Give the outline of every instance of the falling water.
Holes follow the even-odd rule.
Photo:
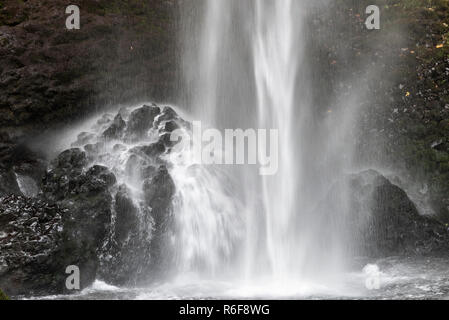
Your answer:
[[[249,165],[230,166],[202,165],[195,162],[195,149],[174,150],[162,160],[173,180],[176,190],[173,201],[174,227],[170,230],[169,250],[163,251],[169,257],[169,272],[174,282],[207,280],[224,290],[224,281],[240,285],[235,294],[254,296],[266,294],[296,295],[305,291],[335,289],[346,253],[345,224],[347,190],[343,184],[335,185],[351,165],[351,143],[346,139],[352,118],[349,107],[333,114],[318,111],[310,92],[314,89],[310,78],[315,66],[308,51],[310,39],[307,35],[310,6],[306,0],[195,0],[185,2],[181,36],[183,42],[182,61],[184,76],[181,104],[185,110],[175,122],[182,128],[189,131],[185,121],[201,121],[204,128],[231,129],[276,129],[280,139],[267,143],[278,143],[279,169],[273,176],[261,176],[257,166]],[[128,124],[150,107],[136,108],[121,108],[117,115],[106,115],[80,136],[75,146],[84,146],[94,162],[108,166],[117,177],[118,185],[125,186],[142,221],[139,232],[150,238],[156,222],[144,220],[147,210],[143,186],[150,168],[160,165],[138,151],[165,135],[165,120],[147,132],[136,132],[126,129],[124,136],[102,144],[104,130],[116,121]],[[201,294],[193,289],[188,294]]]
[[[333,183],[350,167],[351,147],[345,138],[352,118],[348,109],[339,115],[321,114],[315,107],[310,93],[313,89],[310,78],[314,67],[311,57],[307,56],[308,37],[307,21],[311,5],[307,1],[291,0],[230,0],[193,2],[184,9],[184,16],[182,38],[184,47],[183,60],[185,80],[184,102],[191,110],[194,118],[216,128],[234,128],[277,129],[279,133],[279,169],[276,175],[262,177],[250,166],[227,168],[234,181],[234,193],[229,200],[244,203],[239,213],[246,234],[239,247],[241,257],[234,267],[251,282],[261,278],[286,283],[295,279],[299,281],[332,277],[341,269],[344,252],[344,220],[346,201],[346,191],[343,185],[337,195],[329,194]],[[236,220],[230,229],[238,227]],[[216,212],[209,212],[209,216],[215,216]],[[207,241],[199,236],[198,241]]]
[[[295,8],[294,1],[287,0],[274,2],[260,1],[255,2],[255,27],[253,45],[255,79],[257,91],[257,105],[259,116],[259,126],[280,129],[280,161],[278,174],[273,177],[263,177],[263,200],[267,218],[267,242],[269,258],[275,275],[282,275],[287,273],[289,256],[293,254],[291,246],[291,235],[289,229],[294,213],[294,202],[296,190],[296,166],[294,153],[293,116],[295,105],[295,86],[297,75],[297,64],[300,59],[296,36],[301,27],[295,20],[302,20]]]

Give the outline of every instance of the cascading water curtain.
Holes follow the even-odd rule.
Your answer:
[[[232,248],[236,252],[227,256],[237,260],[231,263],[235,273],[251,281],[268,278],[278,283],[288,283],[295,279],[301,281],[307,278],[324,279],[340,261],[340,234],[345,232],[326,220],[333,221],[343,214],[344,206],[323,205],[327,196],[329,182],[342,174],[342,168],[337,166],[339,153],[334,153],[337,143],[331,148],[318,148],[316,144],[324,145],[342,129],[338,122],[330,122],[317,118],[309,93],[311,89],[310,72],[314,67],[311,57],[307,56],[308,36],[306,31],[310,4],[305,0],[208,0],[192,2],[184,11],[181,38],[183,45],[182,63],[184,74],[184,103],[192,112],[192,117],[218,129],[230,128],[277,129],[279,137],[279,168],[277,174],[270,176],[261,176],[250,166],[226,169],[231,177],[231,192],[227,201],[235,202],[234,208],[239,208],[235,218],[224,224],[229,230],[219,230],[222,234],[238,229],[245,233]],[[212,221],[216,219],[223,221],[222,211],[212,206],[212,212],[203,213]],[[198,212],[202,211],[202,204],[197,202],[188,210]],[[215,254],[206,250],[202,259],[214,259]],[[196,229],[199,234],[209,231]],[[190,243],[191,248],[202,246]],[[342,189],[340,198],[345,197]],[[202,215],[195,215],[200,220]]]

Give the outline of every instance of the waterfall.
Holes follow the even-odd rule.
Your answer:
[[[351,144],[347,141],[352,115],[351,107],[356,104],[348,100],[344,102],[350,106],[338,113],[323,112],[315,106],[311,92],[317,92],[310,79],[314,71],[314,61],[307,50],[311,40],[308,23],[312,5],[306,1],[292,0],[249,0],[207,1],[187,3],[184,9],[181,36],[183,47],[182,62],[184,74],[183,104],[191,110],[192,117],[217,129],[232,128],[278,129],[279,135],[279,170],[274,176],[259,176],[252,166],[225,168],[234,184],[231,200],[243,204],[238,213],[245,235],[239,246],[238,261],[234,265],[235,271],[251,282],[261,278],[287,283],[293,279],[300,281],[332,278],[343,269],[345,254],[345,216],[347,204],[347,188],[341,184],[337,194],[331,192],[332,187],[351,166]],[[209,219],[218,219],[217,212],[209,212]],[[332,108],[339,109],[338,102]],[[206,251],[204,259],[208,259]]]
[[[296,166],[294,152],[293,114],[295,106],[295,85],[297,78],[297,65],[301,58],[296,39],[296,35],[301,29],[300,22],[295,24],[295,20],[302,20],[295,7],[295,1],[279,1],[275,2],[263,1],[255,1],[255,28],[252,42],[254,59],[255,80],[257,91],[257,109],[259,116],[259,127],[277,128],[280,132],[280,161],[278,174],[273,177],[263,177],[263,201],[267,219],[267,246],[270,262],[276,275],[282,275],[287,273],[289,256],[293,253],[290,242],[291,236],[289,228],[295,208],[294,202],[296,190]]]

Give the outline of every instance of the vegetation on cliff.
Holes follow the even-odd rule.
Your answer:
[[[380,167],[387,171],[394,172],[401,177],[402,183],[414,200],[423,203],[422,208],[431,206],[432,211],[446,224],[449,220],[449,0],[378,0],[374,1],[362,0],[342,0],[333,2],[335,15],[329,18],[327,29],[335,35],[328,43],[329,50],[322,54],[328,61],[322,71],[328,77],[321,77],[339,80],[342,75],[358,79],[348,91],[358,88],[359,102],[362,110],[359,121],[361,128],[357,155],[360,163],[374,167]],[[379,5],[381,16],[381,30],[367,30],[364,24],[366,16],[365,8],[371,4]],[[366,83],[365,91],[360,91],[361,83]],[[336,88],[339,83],[332,83]]]
[[[0,288],[0,300],[9,300],[9,298]]]

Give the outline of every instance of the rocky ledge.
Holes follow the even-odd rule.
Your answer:
[[[171,227],[171,202],[176,189],[162,156],[169,153],[173,144],[167,138],[167,134],[185,122],[169,107],[161,108],[153,105],[138,108],[126,116],[119,113],[114,116],[107,115],[98,121],[99,133],[92,142],[92,135],[81,133],[73,148],[64,151],[49,164],[40,181],[34,181],[41,188],[35,197],[26,197],[14,183],[7,185],[4,180],[2,184],[9,192],[0,197],[0,288],[10,295],[39,295],[65,293],[66,267],[72,265],[79,266],[81,278],[81,288],[87,287],[98,277],[115,284],[131,284],[144,281],[163,271],[166,236]],[[118,183],[116,176],[110,169],[97,163],[103,156],[100,146],[113,140],[117,142],[112,150],[129,154],[126,170],[137,169],[142,178],[143,202],[135,204],[126,185]],[[139,144],[126,151],[120,141],[145,141],[148,130],[154,130],[160,141]],[[10,180],[16,181],[14,174]]]

